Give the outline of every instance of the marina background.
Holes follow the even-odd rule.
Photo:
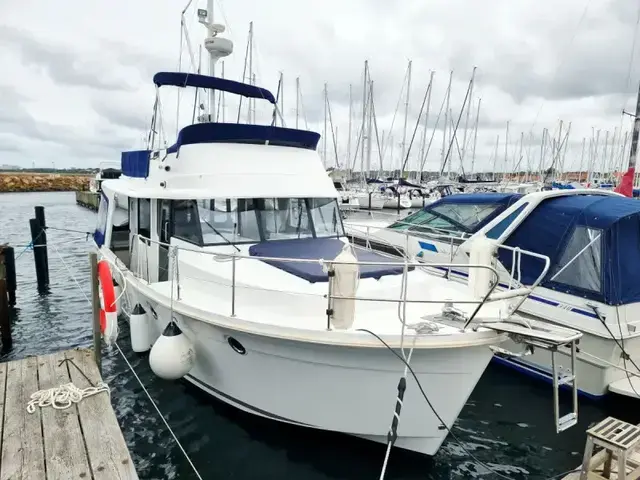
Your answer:
[[[127,324],[121,321],[119,338],[127,357],[165,416],[203,478],[270,479],[346,479],[377,478],[384,454],[384,446],[342,435],[279,424],[237,410],[211,398],[182,382],[167,382],[154,377],[146,359],[130,353]],[[3,361],[91,344],[91,307],[70,275],[74,275],[88,296],[90,291],[88,255],[92,244],[86,235],[65,230],[93,231],[96,214],[77,206],[73,192],[58,193],[11,193],[0,195],[0,215],[3,220],[2,239],[16,248],[18,279],[18,307],[13,320],[13,349],[2,356]],[[576,467],[581,461],[587,427],[609,415],[634,423],[640,422],[640,415],[616,398],[597,403],[581,400],[578,426],[556,435],[550,410],[551,398],[549,385],[517,375],[502,367],[492,365],[487,369],[452,430],[468,450],[495,469],[515,479],[545,479]],[[148,479],[195,478],[194,474],[117,350],[103,349],[104,378],[112,388],[111,399],[140,477]],[[450,436],[433,459],[398,450],[392,452],[386,479],[461,479],[494,477],[468,457]],[[37,292],[32,252],[25,248],[30,239],[28,220],[37,204],[46,207],[48,225],[57,229],[48,232],[51,285],[49,295],[40,296]]]

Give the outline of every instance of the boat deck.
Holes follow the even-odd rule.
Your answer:
[[[1,438],[0,480],[20,478],[35,480],[69,478],[98,479],[138,479],[136,471],[107,393],[100,393],[86,398],[66,409],[55,409],[50,406],[39,408],[33,413],[28,413],[26,408],[32,394],[39,390],[55,387],[72,382],[80,389],[90,386],[88,380],[95,385],[102,380],[92,354],[89,350],[68,350],[49,355],[26,358],[22,360],[0,363],[0,389],[2,400],[0,420]]]

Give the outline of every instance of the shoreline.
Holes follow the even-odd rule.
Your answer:
[[[79,191],[85,191],[89,189],[90,175],[82,174],[35,173],[0,173],[0,193],[13,193],[46,192]]]

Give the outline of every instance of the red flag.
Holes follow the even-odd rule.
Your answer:
[[[615,189],[615,192],[631,198],[633,197],[633,189],[635,173],[635,167],[630,167],[625,173],[622,178],[619,184]]]

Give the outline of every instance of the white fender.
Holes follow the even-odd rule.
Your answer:
[[[167,326],[160,337],[156,341],[151,349],[149,357],[150,366],[153,372],[159,377],[168,380],[175,380],[180,378],[187,374],[193,367],[195,362],[195,350],[192,343],[189,339],[180,329],[175,322],[171,321]]]
[[[481,235],[471,241],[469,247],[469,264],[492,266],[495,265],[496,242],[483,235]],[[495,276],[491,270],[483,268],[469,268],[468,286],[470,294],[477,299],[484,298],[490,289],[493,281],[496,281]]]
[[[149,328],[149,323],[147,314],[143,307],[138,303],[134,308],[130,315],[130,337],[132,350],[137,353],[142,353],[148,351],[151,347],[151,343]]]
[[[341,252],[335,257],[333,266],[335,275],[333,279],[332,296],[337,296],[356,297],[359,280],[359,266],[355,264],[339,263],[342,262],[357,262],[357,258],[352,251],[352,246],[346,243]],[[333,298],[332,307],[331,323],[335,329],[349,329],[354,324],[356,300],[350,299]]]

